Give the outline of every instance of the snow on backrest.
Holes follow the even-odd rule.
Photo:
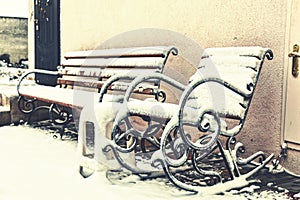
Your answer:
[[[174,55],[178,55],[178,51],[175,47],[169,46],[153,46],[151,47],[144,47],[122,48],[107,49],[97,50],[69,52],[64,55],[65,59],[61,65],[60,72],[64,77],[59,79],[59,83],[63,83],[65,79],[66,80],[83,80],[89,77],[97,78],[101,80],[106,79],[116,74],[129,74],[133,73],[138,74],[147,74],[155,72],[162,73],[167,60],[170,53]],[[150,82],[153,84],[159,85],[159,80],[155,80]]]
[[[92,68],[95,70],[99,70],[103,72],[111,70],[115,72],[119,69],[135,69],[133,68],[142,69],[152,69],[156,71],[162,72],[166,61],[170,53],[177,56],[177,49],[173,47],[165,46],[155,46],[151,47],[146,47],[124,48],[108,49],[89,51],[68,52],[65,56],[65,60],[63,61],[62,66],[64,68],[80,67],[81,68]]]
[[[266,54],[267,53],[271,50],[269,49],[260,47],[256,46],[257,47],[248,46],[250,47],[233,47],[215,48],[207,48],[203,54],[202,58],[206,57],[215,56],[236,56],[255,57],[259,59],[259,60],[263,60]]]
[[[219,78],[231,86],[237,89],[246,95],[243,96],[226,87],[214,82],[207,83],[200,86],[196,89],[190,100],[189,104],[198,107],[206,105],[209,105],[215,109],[220,113],[235,118],[243,119],[248,108],[254,91],[265,55],[271,50],[259,47],[230,47],[228,48],[210,48],[205,50],[199,64],[197,72],[191,77],[190,82],[196,79],[200,80],[204,78]],[[250,97],[245,97],[247,94]]]

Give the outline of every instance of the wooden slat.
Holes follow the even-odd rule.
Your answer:
[[[213,87],[213,84],[209,85],[204,85],[195,89],[193,96],[190,97],[187,103],[188,107],[199,108],[205,106],[209,107],[215,110],[219,113],[230,118],[241,119],[243,118],[246,110],[244,105],[248,105],[249,101],[238,94],[230,90],[229,89],[219,85]]]
[[[239,48],[231,47],[229,48],[214,48],[206,49],[204,55],[203,55],[198,67],[197,73],[191,77],[191,80],[212,77],[218,78],[228,83],[246,94],[253,95],[254,90],[263,60],[262,59],[268,49],[257,47],[241,47]],[[198,105],[198,107],[205,106],[212,104],[211,106],[221,114],[227,118],[240,119],[244,118],[249,106],[251,99],[243,97],[229,89],[224,87],[223,90],[221,85],[219,91],[212,83],[202,87],[196,88],[194,97],[190,99],[190,105],[193,106]],[[218,97],[217,91],[220,93]]]
[[[214,56],[208,57],[201,59],[200,64],[199,62],[198,68],[200,68],[204,66],[209,67],[216,67],[217,65],[218,69],[220,69],[228,67],[234,67],[232,66],[239,68],[250,68],[255,70],[258,71],[261,62],[258,58],[254,57],[239,56],[235,56],[231,55],[229,56]]]
[[[147,74],[155,72],[162,72],[167,57],[171,52],[176,56],[178,50],[173,47],[165,46],[156,46],[152,47],[143,47],[123,48],[111,49],[95,50],[83,51],[69,52],[65,54],[65,59],[61,65],[59,72],[61,78],[58,79],[58,85],[75,85],[84,87],[101,88],[104,82],[99,80],[105,80],[110,77],[117,74],[124,74],[124,75],[133,73],[138,74]],[[159,84],[159,80],[150,80],[146,82],[149,86],[149,91],[152,91],[150,87],[157,87]],[[109,89],[120,89],[120,84],[115,84]]]
[[[101,88],[103,86],[104,82],[105,81],[100,81],[84,80],[75,80],[59,78],[58,80],[58,84],[61,85],[68,85],[85,87],[94,88]]]
[[[79,68],[67,67],[59,70],[60,75],[74,76],[78,76],[95,77],[101,77],[101,75],[104,69],[100,68],[90,67],[92,68],[83,68],[85,67]]]
[[[81,51],[69,52],[64,55],[65,59],[80,58],[108,58],[129,57],[165,57],[166,55],[173,47],[163,46],[155,46],[153,47],[145,47],[125,48],[121,48],[107,49],[97,50]]]
[[[258,58],[261,60],[265,54],[269,49],[258,47],[227,47],[225,48],[209,48],[205,49],[205,50],[202,57],[213,56],[239,56],[254,57]]]
[[[223,65],[217,65],[213,67],[207,66],[199,68],[195,74],[190,78],[190,82],[193,80],[201,79],[205,78],[210,77],[218,78],[228,83],[243,92],[247,94],[254,92],[249,90],[249,86],[253,87],[256,83],[257,82],[257,78],[258,72],[250,68],[244,68],[237,66],[233,65],[224,67]]]
[[[36,98],[40,100],[45,102],[58,104],[64,106],[72,108],[81,108],[86,105],[91,105],[91,104],[99,102],[99,97],[100,97],[99,93],[95,92],[79,90],[68,89],[55,87],[41,86],[34,86],[32,87],[24,87],[20,90],[20,94],[25,97],[32,98]],[[103,98],[109,100],[110,100],[118,97],[115,95],[108,95],[108,94]]]
[[[72,79],[58,78],[58,84],[61,85],[67,85],[84,87],[93,88],[101,88],[105,82],[106,81],[88,80],[82,80]],[[154,82],[152,82],[148,81],[141,84],[135,91],[136,92],[141,91],[139,92],[144,93],[146,90],[146,93],[150,93],[150,90],[158,87],[154,86]],[[130,83],[124,82],[120,82],[120,81],[112,84],[108,89],[111,90],[121,90],[123,91],[127,89]]]
[[[65,59],[59,69],[58,72],[59,77],[57,81],[58,85],[73,85],[83,87],[82,89],[86,90],[86,88],[100,88],[104,85],[104,80],[116,74],[129,74],[133,72],[136,74],[147,74],[155,72],[161,73],[169,54],[177,55],[179,51],[175,48],[166,46],[158,46],[154,47],[141,47],[125,48],[111,49],[97,50],[83,51],[69,52],[64,55]],[[61,97],[66,96],[70,96],[68,88],[63,88],[43,87],[44,92],[39,95],[38,91],[35,95],[35,90],[25,92],[22,95],[29,97],[36,97],[41,100],[47,102],[56,103],[70,107],[75,106],[72,101],[68,98],[65,100]],[[157,89],[160,80],[150,80],[142,84],[144,87],[138,88],[133,92],[145,94],[153,94],[153,89]],[[128,83],[123,82],[121,83],[115,83],[108,89],[117,90],[128,87]]]
[[[162,58],[147,58],[141,57],[135,58],[137,57],[133,58],[113,58],[101,59],[97,58],[81,59],[69,59],[64,61],[64,62],[60,65],[65,67],[69,66],[78,67],[97,67],[104,68],[108,67],[115,68],[157,68],[161,69],[163,67],[164,63],[164,59]]]
[[[143,69],[137,68],[127,69],[115,68],[113,69],[107,68],[102,71],[101,77],[106,78],[108,78],[116,74],[132,74],[130,73],[139,74],[143,75],[142,74],[146,75],[150,73],[157,72],[161,72],[160,69]]]
[[[156,72],[160,72],[159,69],[132,68],[127,69],[119,68],[104,68],[106,69],[98,68],[85,68],[87,67],[77,68],[68,67],[64,69],[62,69],[59,71],[60,75],[76,76],[89,77],[109,78],[110,77],[113,75],[118,74],[129,74],[133,72],[136,74],[146,74]]]

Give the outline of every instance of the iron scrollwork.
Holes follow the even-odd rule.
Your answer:
[[[129,115],[124,118],[115,121],[113,128],[111,137],[112,143],[106,146],[103,150],[105,152],[112,150],[115,157],[121,165],[132,172],[136,174],[150,174],[149,170],[145,170],[131,164],[124,160],[121,155],[125,153],[135,153],[140,156],[148,160],[150,160],[153,153],[159,149],[160,145],[156,134],[165,127],[160,123],[154,119],[142,117],[137,115]],[[137,118],[143,121],[143,126],[147,127],[142,130],[133,125],[131,118]]]
[[[72,114],[70,114],[67,110],[63,109],[56,104],[51,104],[49,108],[49,114],[50,120],[51,120],[53,124],[58,125],[65,125],[69,123],[72,119]]]
[[[20,111],[24,114],[29,114],[33,112],[35,110],[36,106],[35,104],[36,100],[37,99],[30,99],[26,98],[23,96],[19,96],[18,101],[18,107]]]

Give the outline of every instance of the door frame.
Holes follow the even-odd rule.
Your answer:
[[[60,37],[61,39],[60,22],[60,0],[35,0],[33,5],[34,29],[33,31],[34,35],[34,69],[44,69],[52,71],[56,71],[57,67],[60,63],[61,51],[61,44]],[[56,78],[43,75],[37,75],[36,80],[43,84],[56,85]]]
[[[295,16],[293,16],[293,10],[294,10],[293,6],[297,3],[299,4],[299,10],[300,8],[300,0],[287,0],[287,5],[286,28],[284,55],[284,70],[283,91],[282,112],[281,140],[281,144],[287,143],[289,148],[297,150],[300,150],[300,141],[294,142],[288,139],[287,132],[287,117],[288,107],[287,109],[288,104],[289,80],[292,69],[292,58],[288,57],[289,52],[291,52],[294,44],[296,43],[300,44],[300,37],[295,41],[291,41],[294,40],[292,33],[293,20]],[[300,76],[298,76],[299,82],[300,80]],[[299,22],[300,24],[300,20],[299,18]],[[300,135],[300,131],[299,129],[299,133]]]

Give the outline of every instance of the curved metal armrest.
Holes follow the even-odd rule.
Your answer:
[[[252,94],[250,90],[249,93],[245,93],[240,90],[232,85],[223,80],[219,78],[206,78],[192,81],[192,82],[187,85],[182,84],[175,80],[163,74],[155,73],[151,73],[153,74],[141,75],[137,76],[130,84],[126,92],[124,97],[124,101],[128,101],[135,88],[141,83],[150,79],[158,79],[163,81],[183,91],[182,98],[186,94],[188,94],[194,89],[198,86],[204,83],[209,82],[215,82],[219,84],[223,85],[231,90],[236,93],[246,98],[250,98]]]
[[[138,76],[138,74],[132,73],[130,74],[116,74],[112,76],[106,80],[101,88],[100,93],[99,102],[102,102],[104,95],[107,91],[110,86],[115,82],[121,80],[132,80]]]
[[[30,71],[24,74],[21,78],[17,86],[17,90],[19,97],[20,95],[20,90],[19,92],[21,85],[22,81],[28,76],[31,74],[40,73],[38,74],[43,74],[54,75],[59,76],[59,72],[58,71],[54,71],[42,70],[36,69],[31,71]]]
[[[184,91],[186,86],[171,78],[163,74],[157,73],[149,73],[151,74],[144,75],[140,75],[135,78],[130,84],[127,90],[126,91],[124,98],[124,102],[128,102],[131,95],[134,91],[135,88],[141,83],[148,80],[153,79],[157,79],[161,81],[163,81],[183,91],[183,89]]]
[[[125,80],[132,80],[132,81],[129,85],[127,90],[126,91],[124,98],[125,101],[129,100],[129,98],[134,91],[135,88],[141,83],[150,79],[157,79],[162,80],[182,90],[186,87],[182,84],[176,81],[165,75],[158,73],[157,74],[156,72],[145,75],[139,73],[123,74],[118,74],[113,76],[106,80],[100,91],[100,95],[99,102],[102,102],[104,95],[107,91],[110,85],[115,82],[122,79]]]
[[[253,88],[247,88],[249,89],[249,93],[246,93],[241,90],[240,89],[225,81],[219,78],[213,77],[206,77],[208,78],[196,79],[194,80],[187,85],[186,88],[185,92],[181,95],[183,96],[186,94],[190,94],[190,92],[200,85],[204,83],[210,82],[214,82],[224,86],[225,87],[231,90],[236,93],[245,98],[249,98],[251,97],[253,92]]]
[[[183,112],[182,111],[190,95],[194,90],[196,88],[202,84],[209,82],[214,82],[224,86],[237,94],[245,98],[250,98],[252,95],[252,91],[249,91],[249,93],[245,93],[240,90],[232,85],[223,80],[219,78],[207,77],[209,78],[198,79],[194,80],[186,86],[186,88],[183,93],[180,100],[179,105],[180,109],[179,112]],[[225,131],[226,132],[221,131],[221,134],[226,136],[230,136],[230,137],[235,135],[241,130],[243,123],[240,123],[239,125],[229,130]],[[181,117],[183,116],[178,116]]]

